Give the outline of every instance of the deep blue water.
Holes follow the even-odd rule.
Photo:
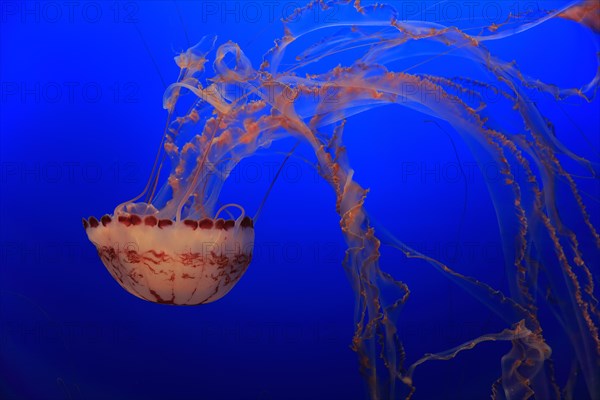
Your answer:
[[[361,399],[367,396],[355,354],[349,347],[354,329],[354,296],[341,265],[345,249],[330,187],[300,157],[290,160],[272,191],[256,229],[256,254],[245,276],[229,295],[214,303],[198,307],[173,307],[144,302],[125,292],[108,274],[80,225],[82,216],[110,214],[116,205],[143,190],[167,115],[161,104],[164,83],[175,81],[178,71],[172,57],[208,33],[239,43],[255,66],[282,30],[277,20],[298,3],[157,1],[69,2],[7,1],[0,3],[1,264],[0,271],[0,399]],[[504,260],[495,211],[484,180],[500,180],[493,167],[481,169],[459,136],[448,128],[428,122],[432,118],[407,109],[387,106],[350,118],[344,137],[358,183],[371,189],[366,205],[372,217],[405,243],[504,289]],[[402,338],[412,362],[425,353],[445,350],[480,335],[506,327],[465,291],[431,269],[405,268],[397,251],[383,247],[381,266],[409,284],[413,294],[402,316]],[[527,74],[564,87],[579,87],[593,78],[597,67],[595,52],[598,36],[573,21],[552,20],[521,34],[488,45],[498,56],[516,61]],[[500,357],[510,349],[507,343],[493,343],[460,355],[455,361],[427,363],[416,372],[417,398],[446,399],[487,399],[491,385],[500,373]],[[540,98],[540,106],[555,126],[558,138],[580,155],[597,161],[600,147],[600,103],[567,100],[556,106],[552,99]],[[284,155],[294,142],[282,141],[264,155],[244,161],[234,173],[222,196],[255,211]],[[600,227],[599,181],[578,180],[593,222]],[[457,24],[468,18],[464,3],[453,2],[464,15],[457,20],[453,9],[433,8],[412,18]],[[508,2],[481,2],[472,10],[479,19],[495,22],[492,11],[507,15]],[[558,371],[566,374],[570,366],[559,362],[570,351],[566,342],[554,348]],[[455,69],[465,75],[477,73],[461,69],[460,59],[448,58],[436,68]],[[312,158],[309,149],[300,149],[298,156]]]

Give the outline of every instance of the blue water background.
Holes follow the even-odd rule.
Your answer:
[[[116,205],[143,190],[167,115],[162,106],[163,82],[171,83],[179,73],[172,57],[206,34],[215,33],[221,43],[230,40],[239,43],[255,67],[282,29],[262,3],[258,17],[241,2],[81,2],[72,10],[63,2],[6,2],[2,3],[0,42],[1,223],[0,310],[0,397],[4,399],[358,399],[367,397],[355,354],[349,348],[354,330],[354,296],[341,265],[345,248],[335,211],[333,191],[301,157],[314,161],[308,148],[301,148],[284,170],[268,200],[256,229],[256,255],[248,271],[231,293],[216,303],[199,307],[171,307],[144,302],[125,292],[108,274],[81,226],[81,217],[111,213]],[[459,136],[446,125],[430,123],[431,118],[402,107],[385,107],[349,119],[344,137],[357,182],[371,190],[366,204],[375,222],[388,228],[398,239],[502,289],[507,289],[497,218],[483,178],[501,181],[493,167],[483,173]],[[427,352],[442,351],[480,335],[505,329],[506,325],[463,290],[425,264],[406,264],[394,249],[382,247],[382,267],[409,284],[412,294],[401,320],[401,334],[412,362]],[[489,46],[500,58],[517,61],[523,72],[566,87],[585,85],[596,73],[595,35],[572,21],[556,20]],[[456,399],[487,398],[491,384],[500,374],[500,357],[510,349],[508,343],[486,344],[449,362],[431,362],[416,371],[417,398]],[[559,139],[585,157],[598,157],[600,122],[597,99],[591,105],[575,99],[557,105],[542,96],[540,106],[555,125]],[[294,142],[284,141],[273,146],[273,152],[243,162],[223,192],[223,201],[236,201],[254,213],[284,155]],[[599,184],[581,179],[578,184],[597,199],[600,194]],[[598,227],[600,212],[597,202],[584,198]],[[461,60],[448,57],[442,67],[461,71]],[[453,17],[438,10],[421,17],[439,21]],[[570,351],[565,342],[554,350],[559,359]],[[273,10],[275,18],[290,11],[279,5]],[[558,363],[557,369],[564,374],[569,366]],[[459,162],[467,173],[466,182],[458,168]],[[475,11],[481,19],[485,1]],[[506,15],[505,3],[494,3]]]

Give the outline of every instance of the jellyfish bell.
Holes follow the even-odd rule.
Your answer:
[[[243,214],[236,219],[209,218],[174,221],[170,219],[160,219],[153,215],[138,215],[131,212],[116,216],[105,215],[99,220],[94,217],[82,221],[89,239],[96,247],[100,258],[113,278],[128,292],[140,298],[156,303],[178,305],[197,305],[213,302],[225,296],[235,285],[246,271],[252,258],[254,235],[253,220]]]

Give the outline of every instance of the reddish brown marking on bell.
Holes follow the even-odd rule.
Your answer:
[[[247,217],[244,217],[241,223],[241,227],[246,228],[253,228],[253,221],[250,217],[246,216]]]
[[[218,229],[225,229],[225,220],[223,219],[217,219],[215,223],[215,228]]]
[[[212,228],[214,224],[212,219],[206,218],[205,218],[200,221],[199,222],[198,226],[202,229],[210,229]]]
[[[190,267],[195,268],[204,264],[204,260],[200,253],[193,253],[189,252],[191,253],[185,253],[180,255],[180,262],[185,265],[188,266],[192,266]]]
[[[134,269],[128,273],[128,275],[135,283],[139,284],[141,280],[143,277],[143,275],[136,270]]]
[[[186,219],[185,221],[184,219],[184,224],[189,227],[195,230],[198,228],[198,222],[194,220],[192,220]]]
[[[150,250],[145,253],[149,253],[151,254],[156,258],[158,259],[158,262],[156,262],[157,264],[160,262],[166,262],[170,260],[171,260],[171,258],[168,254],[163,251],[158,252],[155,250]]]
[[[133,214],[130,216],[131,224],[135,226],[136,225],[140,225],[142,223],[142,219],[137,215]]]
[[[119,222],[124,224],[126,226],[130,226],[131,224],[131,220],[130,216],[119,216],[118,219]]]
[[[89,222],[90,226],[94,228],[99,226],[99,222],[98,221],[95,217],[91,216],[90,218],[89,216]]]
[[[128,250],[125,254],[126,257],[128,262],[133,264],[135,263],[139,263],[141,262],[143,258],[137,251],[133,250]]]
[[[227,230],[228,230],[234,227],[235,225],[235,221],[233,220],[226,220],[224,224],[224,229]]]
[[[153,216],[146,216],[144,220],[145,225],[150,226],[156,226],[158,222],[157,218]]]
[[[109,215],[105,215],[101,218],[101,222],[103,226],[107,226],[112,220]]]
[[[210,252],[210,253],[212,257],[212,262],[213,266],[214,264],[218,265],[218,268],[221,269],[229,265],[229,257],[225,255],[218,255],[213,251]]]
[[[168,300],[162,299],[158,293],[153,290],[150,289],[150,293],[155,297],[157,303],[164,304],[174,304],[173,299]],[[159,224],[160,226],[160,223]]]
[[[160,219],[158,223],[158,227],[162,229],[164,227],[172,225],[174,223],[169,219]]]
[[[193,279],[193,276],[190,275],[186,273],[185,273],[183,274],[182,275],[182,279]]]
[[[86,229],[90,226],[89,225],[88,221],[84,218],[82,218],[82,222],[83,222],[84,229]]]
[[[250,258],[248,255],[242,253],[238,253],[240,254],[235,255],[233,261],[235,262],[233,263],[245,265],[249,264]]]

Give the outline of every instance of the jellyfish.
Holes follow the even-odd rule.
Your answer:
[[[143,217],[135,213],[127,215],[118,215],[115,221],[108,215],[103,216],[99,221],[92,217],[84,222],[89,238],[97,247],[99,256],[113,277],[130,293],[143,299],[164,304],[187,305],[205,304],[219,299],[229,292],[245,272],[251,260],[254,232],[251,219],[244,216],[242,211],[242,215],[236,219],[227,219],[219,218],[219,212],[215,213],[215,218],[189,219],[178,221],[163,218],[159,219],[152,214]]]
[[[180,70],[177,80],[166,89],[163,100],[168,120],[148,183],[140,195],[117,206],[112,215],[84,220],[85,230],[111,275],[131,294],[153,302],[177,305],[197,305],[215,301],[227,294],[248,268],[252,258],[256,217],[250,217],[240,204],[220,204],[220,191],[236,165],[277,141],[290,137],[312,150],[316,171],[333,189],[340,228],[348,246],[342,264],[355,295],[355,331],[352,341],[371,399],[410,398],[418,391],[413,377],[421,364],[434,360],[448,360],[485,342],[506,341],[512,349],[499,360],[502,373],[490,389],[494,399],[558,398],[571,395],[579,373],[591,398],[600,394],[600,340],[598,334],[599,315],[594,260],[600,248],[600,237],[573,175],[565,165],[575,165],[597,179],[597,164],[574,153],[558,139],[553,126],[530,97],[533,92],[558,102],[568,98],[590,103],[598,89],[599,75],[580,88],[563,88],[526,75],[515,64],[494,56],[485,43],[500,40],[556,18],[574,14],[577,3],[554,10],[538,10],[527,15],[511,14],[504,23],[480,27],[476,32],[430,22],[402,20],[394,8],[385,4],[363,5],[358,1],[311,1],[283,21],[284,34],[264,56],[260,65],[254,65],[235,42],[220,43],[212,34],[174,58]],[[444,123],[456,132],[480,162],[490,159],[501,166],[502,182],[487,183],[503,234],[507,292],[409,247],[384,226],[376,226],[364,204],[368,191],[355,179],[342,135],[352,116],[385,105],[410,108]],[[410,363],[399,337],[403,310],[410,296],[409,286],[378,264],[382,245],[396,249],[406,258],[435,269],[497,314],[507,326],[503,331],[487,333],[443,352],[428,354]],[[562,326],[573,350],[573,369],[563,388],[555,375],[551,345],[545,337],[539,309],[550,309]],[[442,57],[456,57],[465,65],[476,65],[482,72],[478,77],[458,76],[428,69],[427,60]],[[561,217],[558,186],[578,213],[578,230]],[[306,15],[337,6],[336,21],[316,22]],[[352,55],[353,63],[330,66],[339,54]],[[500,103],[492,105],[484,101],[486,92],[497,93]],[[593,243],[593,250],[581,245],[582,237]],[[431,57],[401,69],[417,57]],[[335,101],[315,93],[333,92]],[[378,140],[376,131],[367,133],[372,140]],[[496,111],[503,106],[511,116]]]

